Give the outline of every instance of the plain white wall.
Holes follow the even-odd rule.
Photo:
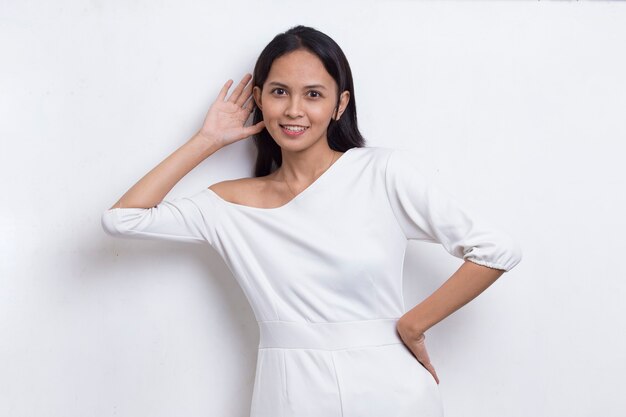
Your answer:
[[[626,99],[626,4],[606,2],[335,2],[77,1],[13,1],[0,1],[0,174],[3,197],[0,218],[0,415],[18,417],[248,416],[259,333],[251,309],[223,261],[210,248],[180,243],[113,239],[102,231],[99,216],[142,176],[196,132],[223,82],[252,70],[258,54],[274,35],[298,24],[312,25],[336,39],[352,66],[360,127],[369,145],[414,149],[424,172],[464,203],[467,209],[488,218],[518,239],[525,253],[522,262],[473,301],[428,331],[427,345],[438,374],[447,417],[621,416],[626,407],[623,389],[625,338],[625,182],[624,155]],[[441,285],[462,263],[437,245],[411,241],[405,264],[405,299],[409,309]],[[212,155],[181,181],[166,198],[188,195],[217,181],[251,175],[254,149],[250,141],[241,141]]]

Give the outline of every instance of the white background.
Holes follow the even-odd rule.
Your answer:
[[[193,135],[224,82],[252,71],[257,56],[273,36],[297,24],[313,26],[335,39],[346,53],[353,72],[360,129],[370,145],[413,149],[423,170],[473,212],[482,214],[514,236],[524,249],[522,262],[469,304],[427,331],[427,345],[438,374],[447,417],[621,416],[626,407],[624,390],[625,361],[625,191],[624,144],[626,137],[626,2],[422,2],[400,1],[317,2],[99,1],[0,1],[0,182],[0,415],[15,417],[248,416],[259,332],[251,308],[221,258],[209,247],[170,242],[115,239],[103,233],[99,217],[136,181]],[[463,263],[438,245],[411,241],[405,264],[406,307],[413,307],[445,281]],[[216,152],[178,183],[167,198],[188,195],[218,181],[251,175],[255,147],[246,139]]]

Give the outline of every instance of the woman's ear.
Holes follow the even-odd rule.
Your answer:
[[[260,110],[262,110],[261,101],[262,90],[257,86],[254,86],[253,89],[253,94],[256,105]]]
[[[339,119],[347,107],[347,106],[349,102],[350,94],[351,93],[347,90],[341,94],[340,100],[339,107],[335,120],[339,120]]]

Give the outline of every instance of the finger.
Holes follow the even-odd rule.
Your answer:
[[[261,121],[256,124],[248,127],[245,130],[245,134],[249,136],[258,133],[263,130],[264,126],[265,128],[264,121]]]
[[[232,93],[228,100],[230,102],[236,103],[242,91],[248,82],[251,77],[251,74],[247,73],[246,74],[240,82]]]
[[[227,93],[233,81],[232,79],[229,79],[223,86],[218,95],[217,99],[223,101],[224,101]]]
[[[432,364],[428,363],[425,365],[424,365],[428,371],[432,374],[435,379],[437,383],[439,383],[439,379],[438,378],[435,370]]]
[[[252,99],[248,101],[248,103],[243,106],[243,108],[250,112],[251,111],[255,108],[254,107],[255,103],[253,99]]]
[[[243,107],[243,105],[251,96],[251,92],[253,87],[253,83],[251,81],[245,88],[242,93],[239,97],[236,102],[237,105]]]
[[[429,355],[427,351],[423,346],[421,349],[418,349],[418,354],[419,352],[418,358],[422,363],[426,363],[426,364],[430,363],[430,359]]]

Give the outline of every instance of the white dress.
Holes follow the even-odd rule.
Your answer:
[[[395,328],[396,320],[405,313],[402,290],[403,261],[408,238],[439,243],[453,256],[483,265],[508,271],[521,260],[521,248],[510,236],[473,219],[448,195],[428,182],[416,167],[409,151],[384,147],[350,148],[313,183],[289,202],[277,208],[256,208],[226,201],[207,188],[191,196],[163,201],[152,208],[117,208],[106,210],[102,216],[102,225],[107,234],[130,238],[159,239],[208,244],[220,254],[242,288],[252,308],[261,331],[250,417],[443,417],[443,406],[438,384],[402,342]]]

